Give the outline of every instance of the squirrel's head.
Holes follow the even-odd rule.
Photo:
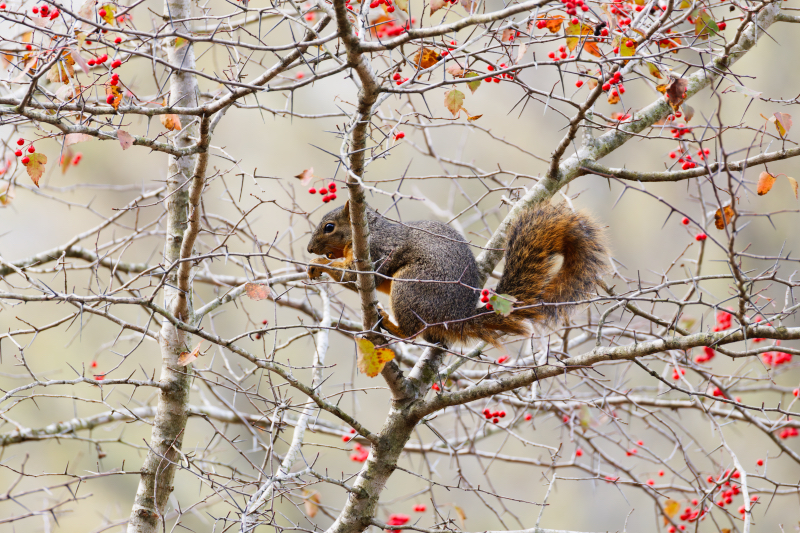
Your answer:
[[[345,205],[331,211],[325,215],[313,232],[307,249],[309,253],[326,256],[329,259],[336,259],[344,257],[345,253],[345,247],[352,242],[350,219],[349,218],[349,200]]]

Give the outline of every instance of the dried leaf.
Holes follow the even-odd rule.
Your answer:
[[[460,0],[460,4],[467,12],[471,14],[474,12],[475,6],[475,2],[472,0]]]
[[[129,148],[133,145],[134,141],[134,137],[124,130],[119,129],[117,133],[117,137],[123,151]]]
[[[114,98],[111,103],[115,110],[117,110],[122,101],[123,96],[121,91],[119,87],[115,86],[107,85],[106,88],[106,95],[109,96],[113,95]],[[163,124],[163,117],[162,122]]]
[[[178,115],[174,114],[165,114],[160,116],[160,121],[164,127],[171,131],[177,130],[181,130],[181,124]]]
[[[508,28],[502,31],[501,42],[512,42],[514,39],[516,35],[516,30],[512,28]]]
[[[449,4],[446,0],[431,0],[430,3],[430,14],[432,15],[437,11],[442,8]]]
[[[474,94],[483,81],[480,80],[475,80],[466,83],[471,92]],[[477,77],[479,74],[472,72],[470,73],[466,73],[463,77],[468,78]]]
[[[556,15],[548,18],[548,15],[540,15],[539,18],[545,20],[545,27],[552,33],[558,33],[560,30],[563,23],[565,17],[560,15]]]
[[[86,0],[78,11],[78,15],[82,18],[88,20],[93,20],[94,16],[94,8],[96,4],[96,0]]]
[[[446,71],[454,77],[459,78],[464,78],[465,70],[456,63],[452,63],[446,67]]]
[[[795,196],[797,200],[798,198],[798,182],[796,179],[786,176],[789,181]]]
[[[408,0],[395,0],[394,4],[401,10],[407,13],[408,13]]]
[[[0,207],[4,207],[10,204],[11,201],[15,198],[14,189],[9,182],[5,181],[0,181]]]
[[[466,519],[466,515],[464,511],[461,507],[457,506],[454,506],[454,509],[458,516],[461,522],[461,525],[460,523],[462,530],[464,527],[464,523]]]
[[[70,133],[65,136],[64,141],[64,146],[70,146],[74,144],[94,139],[91,135],[80,133]]]
[[[684,104],[682,107],[683,114],[683,118],[686,123],[690,122],[693,117],[695,113],[695,111],[693,107],[688,105],[689,104]]]
[[[481,118],[483,114],[479,114],[481,115],[469,116],[467,117],[468,121],[475,121]]]
[[[66,173],[72,161],[74,155],[71,149],[67,146],[62,152],[60,160],[60,167],[62,175]]]
[[[320,496],[319,492],[315,491],[311,492],[303,489],[303,493],[305,497],[304,505],[305,513],[309,518],[314,518],[318,512],[320,500]]]
[[[784,113],[776,112],[770,120],[774,122],[775,126],[778,131],[779,135],[783,138],[787,135],[792,126],[792,119],[790,114]]]
[[[452,89],[447,91],[445,95],[445,106],[454,116],[458,115],[465,99],[465,95],[461,92],[456,89]]]
[[[45,170],[45,166],[47,162],[47,158],[44,153],[35,152],[28,155],[29,161],[25,166],[28,174],[31,178],[34,184],[38,187],[39,181]]]
[[[305,186],[309,184],[315,177],[313,171],[313,167],[304,170],[299,174],[293,177],[301,180],[301,185]]]
[[[726,225],[730,224],[734,215],[734,212],[731,206],[725,206],[717,210],[715,214],[715,227],[720,230],[724,229]]]
[[[181,366],[186,366],[198,358],[201,346],[203,341],[200,341],[197,345],[192,352],[182,352],[179,356],[177,365]]]
[[[394,359],[395,355],[391,349],[384,347],[380,348],[376,348],[374,344],[368,340],[363,338],[356,338],[357,350],[357,364],[359,371],[370,377],[375,377],[381,372],[386,363]]]
[[[266,284],[248,282],[245,285],[245,291],[248,297],[254,301],[258,301],[263,300],[269,298],[270,294],[270,290],[268,285]]]
[[[619,91],[613,90],[608,93],[607,99],[609,104],[611,105],[615,105],[619,103],[620,101],[620,96],[618,92]]]
[[[665,98],[674,111],[678,111],[678,110],[685,99],[688,85],[688,80],[684,78],[671,78],[665,90]]]
[[[55,83],[62,83],[66,84],[69,83],[69,76],[63,64],[60,61],[51,66],[46,76],[49,81]]]
[[[756,98],[760,97],[762,93],[757,91],[752,90],[744,86],[738,85],[733,85],[734,90],[752,98]]]
[[[604,57],[596,41],[585,41],[584,45],[583,50],[596,57]]]
[[[98,16],[101,9],[105,11],[105,16],[100,17],[109,25],[114,25],[115,21],[115,16],[117,9],[116,5],[111,4],[107,4],[103,6],[98,10]]]
[[[657,91],[665,95],[668,84],[660,84],[655,87]]]
[[[776,178],[764,170],[759,176],[757,187],[757,194],[761,196],[767,194],[772,188],[775,182]]]
[[[663,79],[663,77],[660,71],[656,65],[652,63],[648,62],[646,62],[647,67],[650,74],[657,79]]]
[[[421,69],[426,69],[435,65],[442,57],[434,50],[430,48],[423,48],[419,51],[418,51],[412,59],[412,63],[416,65]]]
[[[589,35],[593,34],[593,29],[589,25],[580,23],[576,24],[569,23],[565,30],[567,47],[571,53],[580,43],[580,37],[584,35]]]
[[[24,33],[20,35],[19,40],[24,43],[32,43],[33,37],[33,33],[34,32],[30,31],[28,32],[24,32]]]
[[[80,55],[78,51],[75,47],[70,47],[70,56],[73,60],[85,74],[89,75],[89,66],[86,60]]]

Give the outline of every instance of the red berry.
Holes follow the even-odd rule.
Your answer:
[[[550,52],[549,54],[548,52],[548,57],[552,59],[555,59],[556,55],[555,52]]]
[[[122,63],[121,60],[117,59],[112,62],[111,67],[113,69],[120,67]]]
[[[654,486],[655,482],[653,479],[648,479],[647,482],[647,484],[652,486],[653,484]]]
[[[577,80],[575,84],[577,88],[583,87],[582,86],[584,82],[581,80]]]
[[[114,41],[115,44],[120,44],[122,42],[122,38],[120,37],[116,37]]]
[[[35,151],[35,147],[32,145],[30,145],[27,150],[29,154],[30,153],[34,153]]]
[[[345,443],[350,441],[351,439],[351,437],[347,435],[343,435],[342,437],[342,441],[345,442]]]
[[[106,100],[108,104],[112,104],[114,102],[115,98],[113,94],[109,94]]]
[[[495,417],[495,418],[492,419],[492,422],[495,424],[499,423],[499,419]]]
[[[17,150],[14,152],[16,157],[21,157],[23,154],[24,153],[20,150]]]
[[[664,470],[659,470],[658,475],[663,477],[665,474]]]
[[[563,52],[558,56],[562,59],[566,59],[567,58],[567,54],[564,52]]]
[[[707,239],[707,235],[704,233],[698,233],[695,238],[698,241],[703,241]]]
[[[575,453],[577,457],[581,457],[583,454],[583,450],[579,448],[578,448]]]
[[[602,86],[602,90],[607,92],[608,91],[610,90],[611,86],[609,83],[604,83]]]
[[[332,201],[336,200],[337,196],[335,193],[333,193],[329,195],[329,200]]]
[[[32,11],[34,14],[38,14],[39,11],[38,7],[34,7],[33,6]]]
[[[323,187],[319,189],[319,194],[322,195],[327,195],[328,193],[328,192],[327,188]]]
[[[756,463],[758,467],[759,466],[763,466],[763,461],[762,459],[758,459]]]
[[[524,418],[526,421],[530,421],[532,419],[532,415],[530,413],[526,413],[524,417]]]
[[[95,361],[93,361],[90,363],[90,367],[92,368],[96,368],[98,365],[99,364]]]
[[[24,165],[26,165],[28,164],[30,160],[29,157],[26,156],[21,159],[21,163]]]
[[[106,17],[107,13],[105,9],[101,9],[98,11],[98,15],[102,18]]]
[[[316,194],[317,192],[316,188],[311,187],[308,191],[311,194]]]
[[[331,183],[328,185],[328,189],[332,192],[334,192],[337,190],[337,186],[335,183]]]
[[[607,28],[603,28],[601,31],[601,36],[605,37],[609,35],[608,29]]]
[[[725,22],[722,22],[718,23],[718,29],[721,30],[725,30],[726,28],[726,24]]]
[[[395,139],[398,140],[402,139],[405,137],[405,133],[401,131],[395,134]]]
[[[6,9],[6,4],[4,3],[0,3],[0,9],[2,10]]]
[[[571,19],[571,24],[573,25],[577,25],[579,23],[579,19],[576,17],[575,17]]]
[[[90,66],[94,66],[96,64],[94,59],[91,59],[87,61],[87,64]]]
[[[506,416],[506,412],[505,411],[501,411],[498,413],[500,418],[504,418]]]
[[[641,12],[644,8],[644,6],[638,5],[635,8],[635,9],[637,12]]]
[[[491,303],[487,303],[486,305],[486,309],[490,311],[494,310],[493,309],[493,307]]]
[[[27,51],[31,51],[33,47],[32,46],[31,44],[27,44],[25,48],[26,48]]]
[[[635,42],[632,40],[628,40],[626,43],[626,47],[631,48],[635,46]]]
[[[387,8],[387,12],[391,13],[395,11],[395,7],[392,5]]]
[[[485,288],[481,290],[481,295],[486,296],[488,296],[490,292],[489,289]]]
[[[439,385],[436,383],[434,383],[431,388],[435,391],[439,391],[440,389]]]
[[[639,440],[636,444],[639,446],[643,446],[643,441]]]
[[[22,146],[24,143],[25,142],[23,138],[20,138],[16,141],[17,145]]]
[[[393,80],[400,80],[401,78],[401,76],[399,72],[396,72],[392,77]]]
[[[118,78],[113,78],[109,81],[109,85],[114,86],[116,86],[117,85],[119,81]]]
[[[796,397],[800,397],[800,388],[797,388],[793,390],[793,395]]]
[[[612,51],[616,54],[619,53],[619,47],[614,47]]]
[[[47,16],[47,15],[49,12],[49,6],[45,5],[40,8],[40,12],[42,16]]]
[[[72,165],[75,166],[79,164],[82,158],[82,153],[77,153],[74,157],[72,161]]]

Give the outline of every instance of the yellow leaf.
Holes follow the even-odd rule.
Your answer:
[[[464,511],[461,507],[458,506],[454,506],[454,509],[458,516],[461,522],[461,527],[463,528],[464,527],[464,523],[466,519],[466,515]]]
[[[569,50],[572,51],[580,44],[580,36],[593,34],[593,29],[589,25],[580,23],[576,24],[569,23],[565,29],[566,39],[566,43]]]
[[[160,121],[164,127],[171,131],[176,130],[181,130],[181,124],[178,115],[174,114],[168,114],[164,115],[160,115]]]
[[[667,88],[667,84],[661,84],[656,86],[656,90],[661,93],[663,94],[665,93]]]
[[[796,179],[786,176],[789,181],[795,195],[796,199],[798,199],[798,183]]]
[[[792,119],[790,114],[777,112],[770,119],[770,121],[774,122],[776,128],[779,134],[782,138],[785,137],[792,126]]]
[[[681,507],[680,503],[674,500],[668,499],[664,504],[663,510],[666,516],[672,518],[677,514]],[[664,518],[664,524],[667,526],[668,522],[667,518]]]
[[[179,356],[177,365],[182,366],[186,366],[193,361],[197,359],[200,354],[200,348],[202,344],[202,340],[195,348],[192,352],[182,352]]]
[[[408,0],[395,0],[394,4],[398,7],[397,8],[407,13],[408,13]]]
[[[455,116],[459,114],[463,104],[465,98],[464,94],[456,89],[453,89],[446,92],[445,97],[445,105],[448,110]]]
[[[731,206],[725,206],[722,208],[717,210],[715,214],[715,227],[720,230],[724,229],[726,225],[730,224],[734,215],[734,212]]]
[[[368,340],[363,338],[356,338],[357,350],[357,364],[359,371],[366,374],[370,377],[375,377],[381,372],[386,363],[392,360],[395,356],[393,351],[388,348],[376,348],[374,344]]]
[[[663,77],[660,71],[657,66],[652,63],[646,62],[646,64],[651,75],[658,79],[662,79]]]
[[[482,117],[482,113],[481,115],[469,116],[467,117],[468,121],[475,121],[481,118]]]
[[[764,170],[759,176],[757,187],[757,194],[761,196],[766,194],[770,191],[774,184],[776,178]]]
[[[99,9],[98,13],[105,22],[110,25],[114,25],[115,19],[115,14],[117,10],[116,6],[112,4],[106,4]],[[101,10],[105,12],[105,15],[100,15]]]
[[[0,206],[4,207],[10,204],[10,202],[14,199],[15,195],[14,190],[10,183],[5,181],[0,181]]]

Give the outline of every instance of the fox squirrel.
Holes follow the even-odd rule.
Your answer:
[[[528,209],[510,225],[505,253],[505,270],[495,290],[496,294],[509,294],[518,300],[509,316],[477,308],[480,290],[477,264],[468,244],[457,231],[443,223],[425,220],[401,224],[390,222],[372,209],[368,209],[369,240],[377,290],[390,295],[392,312],[398,324],[392,323],[384,311],[380,326],[396,337],[409,338],[421,335],[426,341],[445,345],[462,344],[479,339],[496,345],[503,334],[531,335],[530,322],[550,323],[567,316],[573,303],[587,298],[606,269],[606,250],[601,229],[586,215],[548,204]],[[313,259],[308,269],[309,278],[315,280],[325,273],[351,290],[357,290],[348,204],[327,213],[313,232],[307,251],[326,257]],[[547,306],[539,303],[567,303]]]

